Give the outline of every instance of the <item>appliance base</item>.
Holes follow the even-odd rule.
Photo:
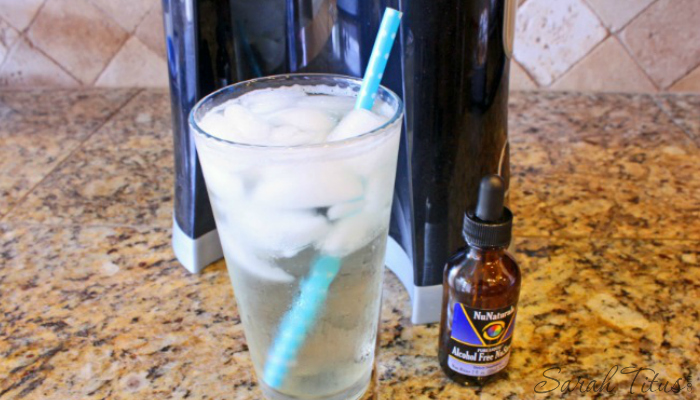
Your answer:
[[[172,247],[176,256],[179,261],[186,269],[192,273],[198,273],[208,265],[222,258],[223,254],[217,230],[211,231],[195,239],[190,237],[180,228],[175,219],[173,219]]]
[[[440,321],[442,301],[443,289],[442,285],[422,286],[418,286],[414,284],[413,264],[406,253],[395,240],[394,238],[388,237],[385,262],[387,267],[395,273],[408,292],[411,299],[411,305],[412,311],[411,322],[414,324],[426,324]]]
[[[443,289],[442,285],[418,286],[413,283],[413,264],[405,252],[393,238],[388,237],[385,263],[387,267],[395,273],[408,292],[411,299],[411,307],[412,311],[411,322],[415,324],[425,324],[439,322],[441,314],[441,310]],[[172,246],[176,257],[185,268],[192,273],[198,273],[208,265],[222,258],[223,254],[217,231],[213,230],[196,239],[190,237],[184,233],[175,220],[173,220]]]

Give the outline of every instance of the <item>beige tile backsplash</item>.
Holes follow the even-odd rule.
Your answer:
[[[700,0],[519,0],[515,50],[511,79],[511,88],[527,90],[539,89],[556,90],[633,92],[700,92]],[[167,71],[160,0],[0,0],[0,87],[55,86],[118,86],[167,87]]]

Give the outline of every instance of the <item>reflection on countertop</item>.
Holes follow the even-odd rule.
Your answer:
[[[173,178],[168,93],[162,90],[4,90],[0,97],[0,399],[202,399],[260,398],[224,263],[220,261],[198,275],[189,275],[176,261],[169,245]],[[543,377],[544,371],[561,382],[579,377],[601,381],[612,367],[646,367],[659,374],[656,380],[675,382],[690,376],[697,392],[700,367],[700,139],[700,95],[646,95],[525,92],[512,94],[510,117],[513,170],[511,202],[516,218],[516,247],[524,278],[514,348],[506,379],[480,389],[458,387],[443,377],[437,362],[437,325],[411,326],[406,292],[390,272],[386,273],[381,333],[373,391],[367,398],[398,399],[544,398],[546,394],[535,395],[536,384],[547,382],[539,391],[555,389],[557,382]],[[636,375],[616,373],[604,398],[631,398],[630,387]],[[655,373],[642,371],[631,390],[641,395],[645,378]],[[653,393],[659,398],[694,398],[687,388],[676,394]],[[597,394],[575,392],[566,398],[587,398]],[[548,396],[561,397],[561,385]]]

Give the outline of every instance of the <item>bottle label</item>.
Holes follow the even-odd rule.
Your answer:
[[[463,375],[478,377],[489,376],[505,368],[508,363],[513,333],[515,325],[516,309],[515,305],[493,310],[471,309],[460,303],[455,303],[453,311],[451,337],[449,341],[449,349],[448,366],[454,371]]]

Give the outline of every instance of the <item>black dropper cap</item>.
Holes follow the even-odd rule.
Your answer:
[[[465,215],[463,227],[463,235],[469,246],[482,247],[506,247],[510,244],[511,238],[513,216],[510,210],[504,206],[505,194],[505,182],[499,175],[488,175],[483,178],[480,185],[478,200],[475,210],[468,211]]]

